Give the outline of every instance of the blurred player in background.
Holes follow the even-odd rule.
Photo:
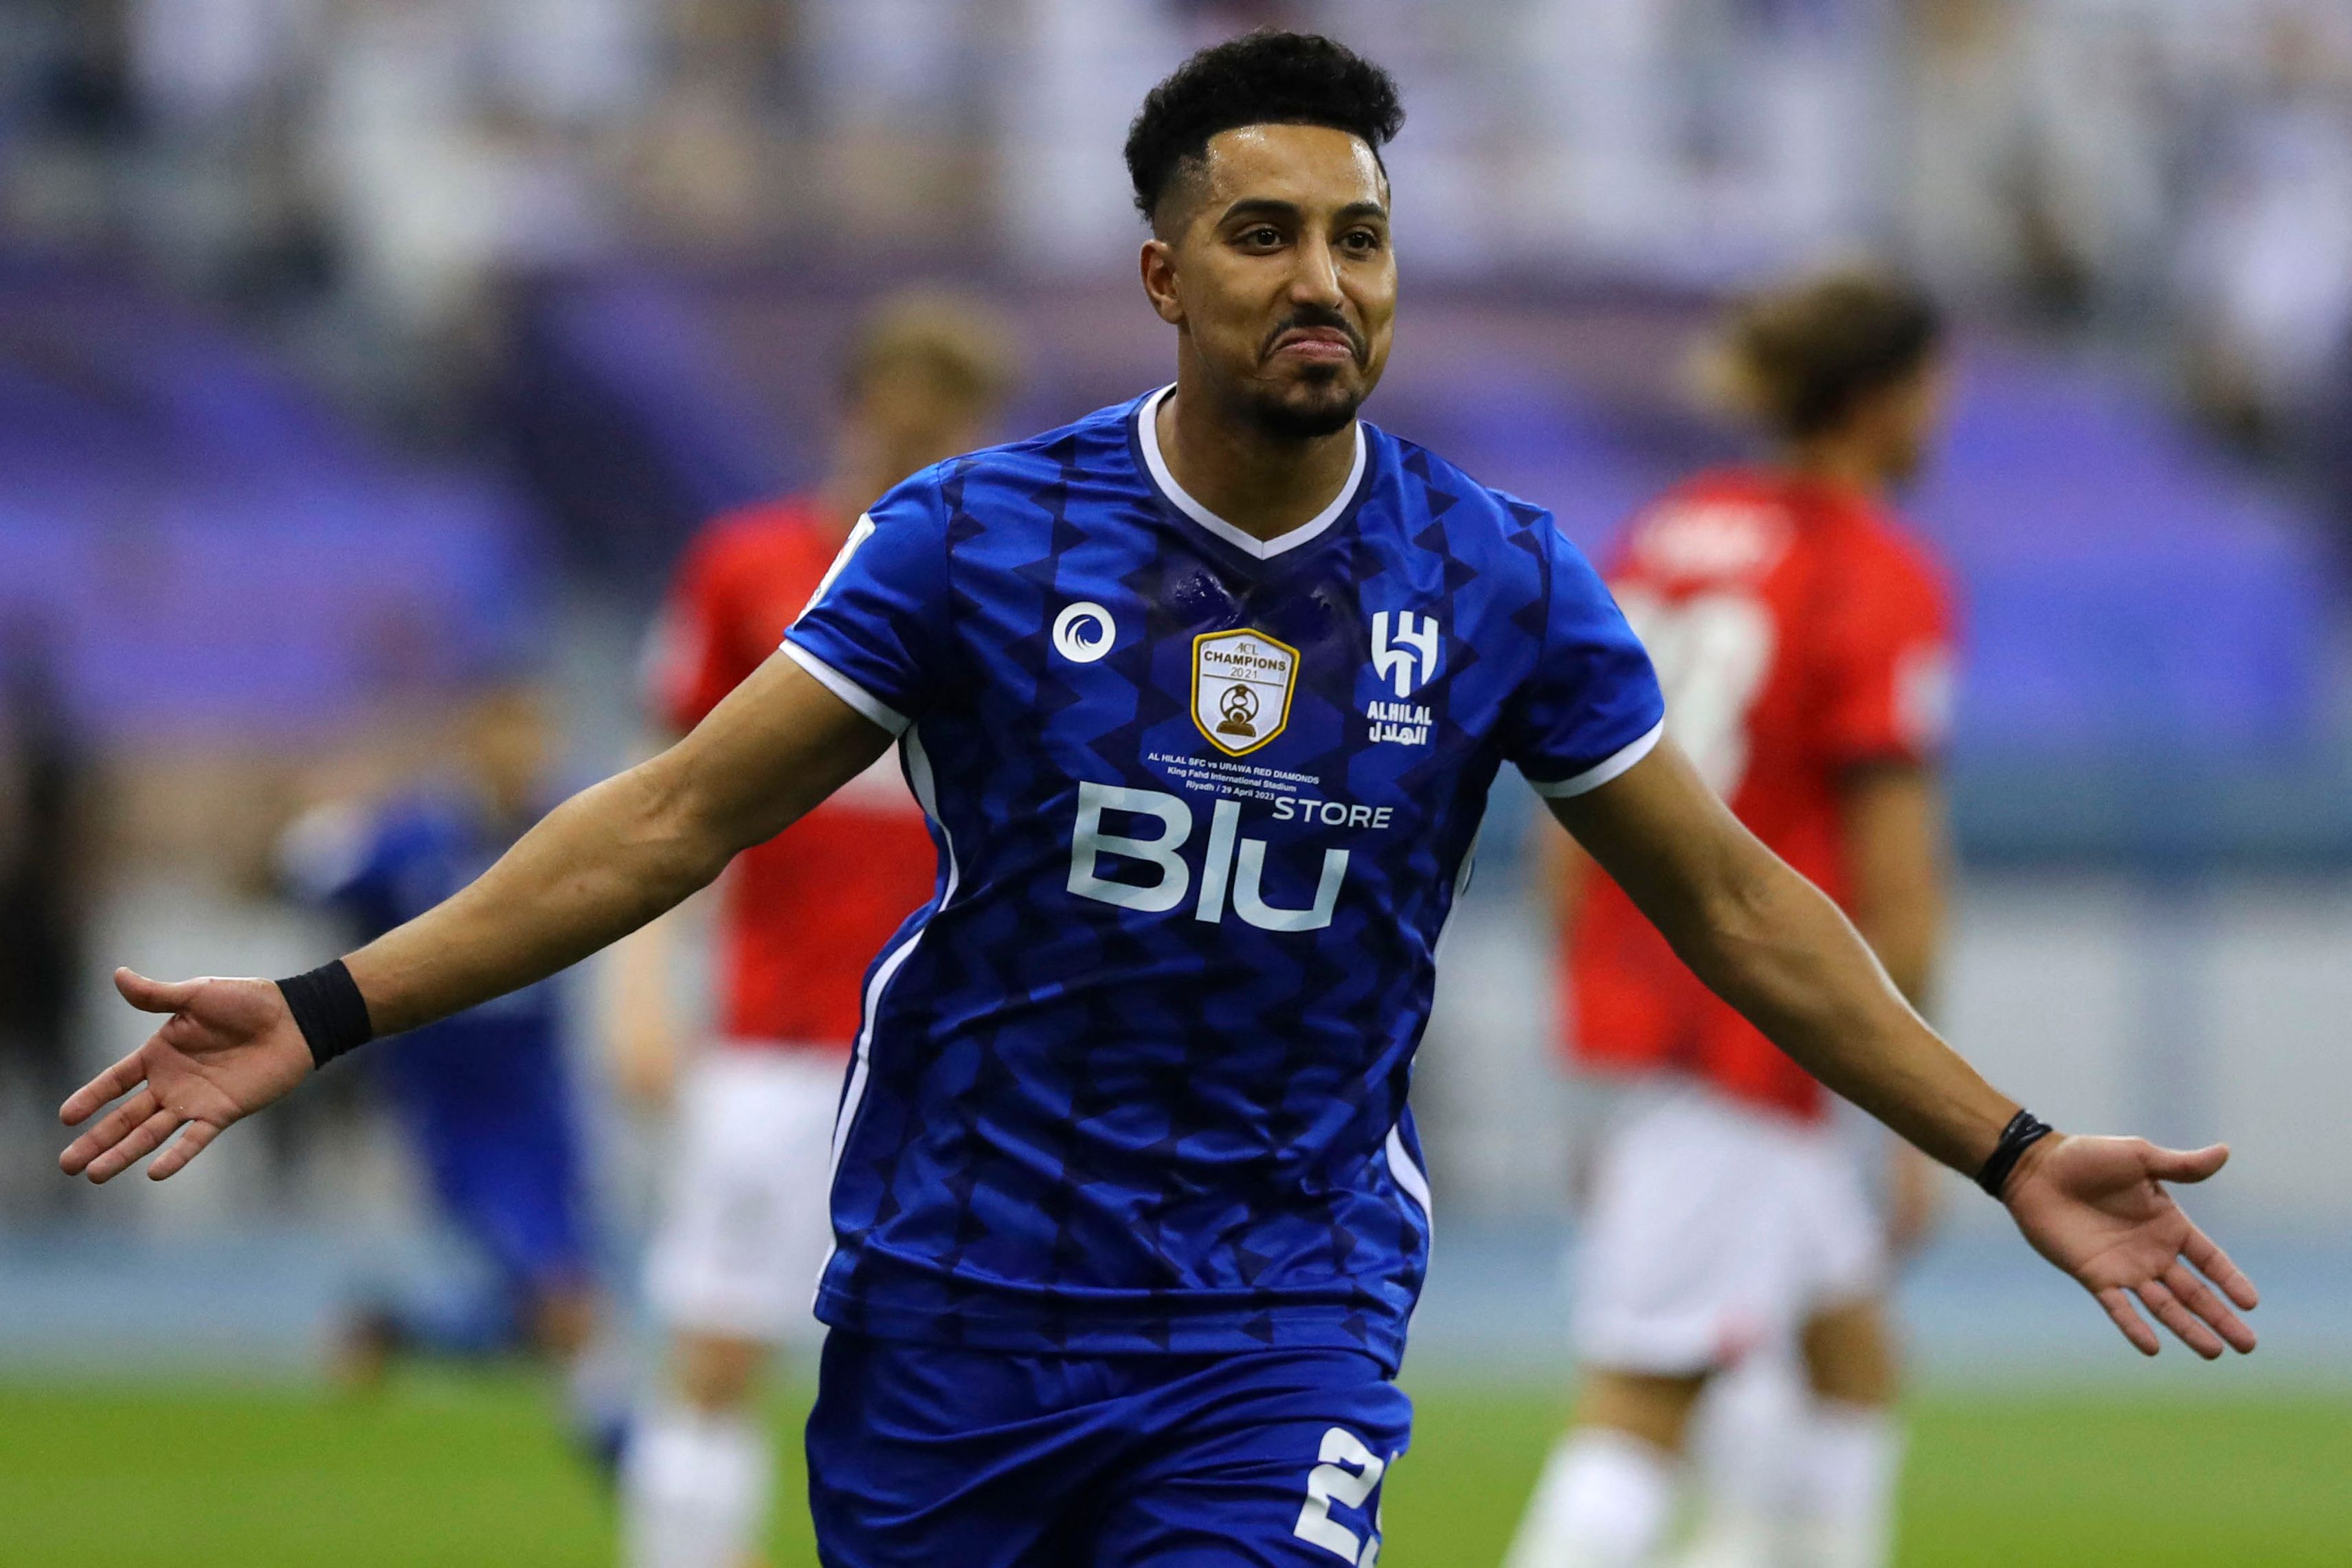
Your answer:
[[[1692,1564],[1858,1568],[1886,1563],[1900,1442],[1890,1414],[1896,1372],[1883,1300],[1889,1250],[1916,1239],[1933,1205],[1932,1174],[1923,1157],[1901,1149],[1882,1221],[1856,1152],[1832,1125],[1828,1091],[1700,984],[1620,889],[1576,858],[1562,870],[1576,1061],[1588,1071],[1631,1080],[1595,1162],[1577,1273],[1581,1394],[1574,1424],[1553,1452],[1508,1560],[1509,1568],[1626,1568],[1654,1561],[1666,1531],[1694,1408],[1711,1380],[1796,1342],[1812,1399],[1798,1403],[1786,1430],[1723,1431]],[[1717,359],[1726,391],[1776,442],[1770,462],[1700,475],[1634,520],[1607,575],[1668,691],[1669,727],[1706,779],[1760,839],[1843,905],[1907,999],[1926,1006],[1943,921],[1944,822],[1936,766],[1948,705],[1951,619],[1942,573],[1886,509],[1935,438],[1947,381],[1937,312],[1904,282],[1845,271],[1759,298],[1735,314]]]
[[[62,688],[52,637],[31,617],[0,619],[0,1206],[27,1196],[47,1208],[58,1201],[52,1184],[30,1182],[31,1163],[15,1157],[26,1142],[15,1127],[18,1107],[28,1113],[71,1077],[76,1002],[93,869],[89,826],[96,780]]]
[[[369,1312],[355,1335],[347,1372],[364,1381],[379,1376],[387,1355],[406,1350],[469,1354],[527,1344],[566,1373],[572,1435],[601,1466],[618,1457],[626,1415],[625,1382],[603,1340],[607,1313],[597,1284],[558,983],[551,978],[408,1034],[381,1057],[381,1079],[443,1210],[494,1265],[496,1294],[457,1313]],[[363,939],[374,937],[440,901],[498,859],[553,799],[551,727],[541,693],[525,682],[491,685],[464,705],[450,774],[374,805],[335,803],[311,810],[287,831],[280,856],[287,880],[301,898],[344,916]]]
[[[785,834],[739,855],[719,891],[720,1011],[713,1047],[698,1055],[679,1087],[679,1162],[649,1265],[648,1293],[671,1342],[665,1394],[639,1427],[625,1479],[626,1549],[637,1568],[730,1568],[749,1559],[764,1537],[772,1454],[756,1404],[759,1371],[777,1344],[814,1347],[822,1331],[811,1310],[817,1277],[830,1248],[829,1147],[849,1051],[860,1023],[864,973],[906,918],[933,895],[938,852],[893,755],[885,756]],[[971,304],[908,295],[883,304],[863,325],[846,362],[834,471],[816,492],[721,517],[689,549],[648,652],[649,695],[657,722],[673,735],[688,731],[777,649],[866,507],[903,477],[982,445],[1001,411],[1011,374],[1003,329]],[[622,947],[617,1047],[622,1083],[643,1101],[667,1101],[678,1075],[666,920]]]

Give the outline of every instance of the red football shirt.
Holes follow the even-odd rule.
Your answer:
[[[1882,511],[1854,492],[1766,470],[1731,469],[1704,475],[1670,492],[1631,523],[1606,574],[1630,621],[1651,652],[1667,697],[1668,730],[1742,821],[1780,857],[1843,905],[1849,896],[1841,788],[1849,768],[1875,760],[1931,761],[1942,744],[1949,709],[1951,614],[1942,574],[1925,550]],[[1734,1097],[1811,1119],[1824,1113],[1827,1091],[1689,973],[1613,881],[1596,875],[1568,942],[1575,1059],[1595,1069],[1690,1072]]]
[[[907,917],[932,895],[938,859],[922,816],[897,769],[895,754],[888,754],[778,837],[740,853],[722,881],[719,941],[723,988],[719,1026],[730,1043],[846,1048],[861,1025],[861,980],[869,963]],[[717,520],[691,544],[648,647],[646,677],[656,720],[677,731],[692,728],[777,648],[837,554],[841,539],[816,502],[796,500],[747,509]]]

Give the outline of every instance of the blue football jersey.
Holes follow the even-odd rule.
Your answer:
[[[1664,705],[1647,658],[1596,575],[1540,509],[1484,487],[1423,448],[1360,423],[1354,473],[1325,513],[1269,542],[1254,540],[1180,490],[1160,458],[1151,417],[1163,391],[1040,437],[946,463],[900,484],[862,520],[784,651],[850,705],[894,732],[942,853],[938,891],[876,961],[835,1142],[835,1250],[817,1298],[824,1321],[882,1337],[1080,1354],[1334,1345],[1396,1364],[1427,1260],[1430,1202],[1407,1101],[1411,1056],[1428,1019],[1439,935],[1465,880],[1489,786],[1505,760],[1554,795],[1591,788],[1633,765],[1658,738]]]

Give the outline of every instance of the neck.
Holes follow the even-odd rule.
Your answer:
[[[1189,364],[1181,364],[1177,388],[1157,409],[1157,435],[1170,473],[1190,496],[1236,528],[1264,542],[1309,522],[1338,499],[1354,468],[1357,435],[1353,422],[1334,434],[1310,437],[1274,437],[1208,389]]]
[[[1853,491],[1871,499],[1884,500],[1889,487],[1884,466],[1858,443],[1827,437],[1792,444],[1782,455],[1781,467],[1791,475]]]

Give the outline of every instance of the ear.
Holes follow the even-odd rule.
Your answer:
[[[1141,279],[1148,297],[1160,318],[1169,324],[1181,326],[1184,321],[1184,311],[1176,289],[1174,251],[1170,243],[1156,237],[1146,241],[1141,248],[1139,262]]]

